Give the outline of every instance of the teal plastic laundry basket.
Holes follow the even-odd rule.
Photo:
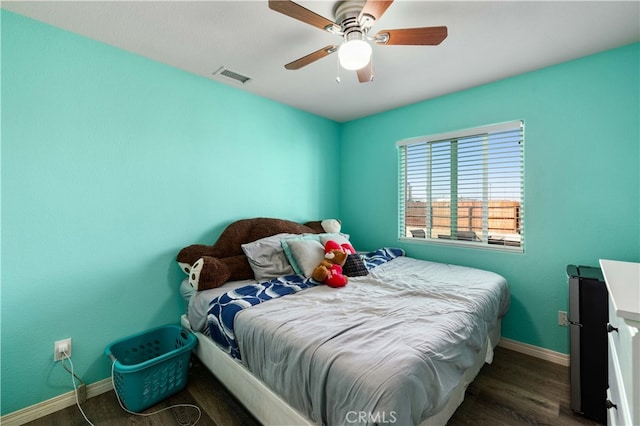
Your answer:
[[[191,350],[195,347],[197,340],[193,334],[178,325],[166,325],[118,340],[110,344],[105,350],[105,354],[113,363],[113,378],[115,389],[125,407],[130,411],[139,412],[167,397],[185,388],[187,384]]]

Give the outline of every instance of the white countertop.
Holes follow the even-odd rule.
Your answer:
[[[640,263],[619,261],[600,259],[600,264],[606,283],[607,288],[611,297],[617,316],[626,320],[640,323]]]

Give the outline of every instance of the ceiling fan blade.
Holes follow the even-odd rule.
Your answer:
[[[404,29],[388,30],[383,30],[376,34],[376,42],[380,44],[393,45],[438,45],[448,36],[447,26],[440,26],[438,27],[431,27]],[[385,41],[378,41],[379,36],[381,39],[389,38]]]
[[[359,82],[362,83],[366,83],[372,81],[374,77],[374,73],[371,61],[369,61],[369,63],[364,67],[358,70],[357,69],[357,74]]]
[[[286,0],[269,0],[269,8],[273,10],[303,22],[321,29],[325,29],[328,27],[339,26],[332,21],[308,9],[292,1]]]
[[[328,45],[318,50],[285,65],[285,68],[289,70],[297,70],[318,60],[329,55],[337,50],[337,46],[332,45]]]
[[[384,14],[387,9],[393,2],[393,0],[386,0],[382,1],[376,0],[368,0],[365,4],[359,16],[359,21],[362,19],[363,15],[368,15],[372,16],[376,21]]]

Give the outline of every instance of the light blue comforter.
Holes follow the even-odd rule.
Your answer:
[[[509,305],[509,290],[505,279],[494,273],[475,269],[418,260],[401,256],[371,270],[368,276],[350,278],[347,286],[339,289],[318,286],[243,310],[235,318],[235,336],[244,362],[249,369],[291,405],[319,424],[416,424],[438,412],[478,353],[498,318],[506,313]]]

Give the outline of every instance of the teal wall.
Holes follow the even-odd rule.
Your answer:
[[[2,109],[1,188],[2,192],[1,397],[3,415],[72,390],[70,377],[53,358],[53,341],[73,337],[73,359],[77,373],[89,384],[109,376],[110,370],[102,351],[112,340],[158,325],[177,322],[183,306],[177,289],[183,276],[174,260],[180,248],[193,243],[213,243],[225,225],[238,218],[265,216],[304,221],[337,216],[339,174],[327,174],[318,157],[339,157],[339,124],[13,14],[2,10]]]
[[[637,44],[347,123],[339,124],[36,22],[2,10],[1,287],[1,413],[6,414],[72,390],[69,376],[53,359],[53,341],[72,336],[74,362],[79,375],[89,384],[109,376],[109,366],[102,353],[108,342],[153,326],[175,322],[183,307],[176,291],[182,276],[173,259],[180,248],[193,243],[211,243],[228,223],[239,218],[258,216],[282,217],[300,221],[339,216],[358,249],[398,244],[416,257],[495,270],[510,280],[513,306],[505,319],[503,333],[508,338],[567,353],[567,329],[556,326],[556,311],[567,308],[565,269],[567,263],[596,264],[600,257],[640,261],[639,45]],[[397,242],[397,140],[516,119],[526,120],[525,254],[506,253]],[[317,159],[322,156],[342,158],[340,171],[328,175]],[[339,197],[330,189],[344,185]]]
[[[639,107],[640,44],[635,44],[347,123],[342,126],[342,175],[351,177],[341,199],[341,217],[357,248],[373,248],[382,245],[399,245],[414,257],[488,269],[503,274],[509,281],[512,294],[512,306],[503,323],[503,335],[511,339],[568,354],[568,329],[557,326],[557,310],[567,310],[567,287],[565,271],[566,264],[597,265],[600,258],[640,261],[640,115]],[[399,243],[397,236],[398,159],[395,142],[402,139],[508,121],[517,119],[525,120],[525,253],[519,254],[450,247],[425,243]]]

